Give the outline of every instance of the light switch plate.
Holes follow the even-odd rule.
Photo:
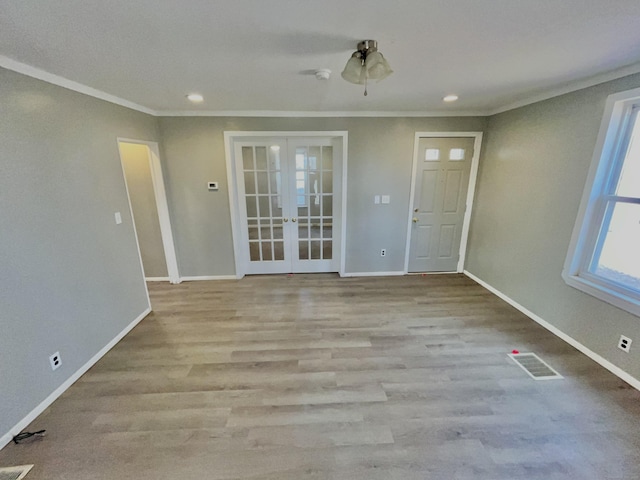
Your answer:
[[[114,216],[115,218],[115,222],[116,224],[120,224],[122,223],[122,219],[121,214],[120,212],[115,212]]]
[[[384,204],[390,204],[390,195],[382,195],[381,198],[381,203]]]
[[[380,204],[380,195],[375,195],[374,198],[374,204]]]

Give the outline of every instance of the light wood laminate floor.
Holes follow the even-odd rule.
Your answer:
[[[459,275],[342,279],[335,275],[252,276],[242,280],[150,285],[153,312],[28,428],[48,430],[45,438],[7,447],[0,452],[0,465],[36,464],[26,480],[150,479],[359,480],[640,479],[640,394],[635,390],[467,278]],[[506,356],[513,349],[536,352],[564,376],[564,380],[535,382]]]

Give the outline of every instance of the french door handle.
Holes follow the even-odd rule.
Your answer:
[[[288,218],[283,218],[283,222],[286,223],[288,222]]]
[[[418,223],[418,218],[413,217],[415,218],[412,219],[413,223]]]
[[[292,222],[296,222],[298,220],[296,218],[292,218],[291,220]]]

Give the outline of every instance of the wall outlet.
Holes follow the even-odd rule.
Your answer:
[[[380,254],[381,257],[385,257],[386,255],[386,249],[382,248],[384,249],[381,249]]]
[[[61,365],[61,357],[59,352],[56,352],[49,357],[50,364],[53,371],[57,370]]]
[[[633,340],[623,335],[621,335],[619,340],[618,347],[619,348],[627,353],[629,352],[632,341]]]

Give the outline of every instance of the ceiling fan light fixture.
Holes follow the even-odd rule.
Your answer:
[[[359,52],[355,52],[352,56],[348,61],[342,73],[341,74],[342,78],[351,83],[356,84],[364,84],[363,69],[363,63],[361,58]]]
[[[374,51],[367,56],[364,66],[367,73],[367,77],[378,81],[382,80],[393,73],[388,63],[381,53],[377,51]]]
[[[351,83],[365,85],[365,96],[367,95],[366,84],[369,79],[380,81],[389,76],[393,71],[384,57],[378,50],[376,40],[365,40],[357,44],[357,49],[349,59],[342,73],[342,77],[347,81]]]

